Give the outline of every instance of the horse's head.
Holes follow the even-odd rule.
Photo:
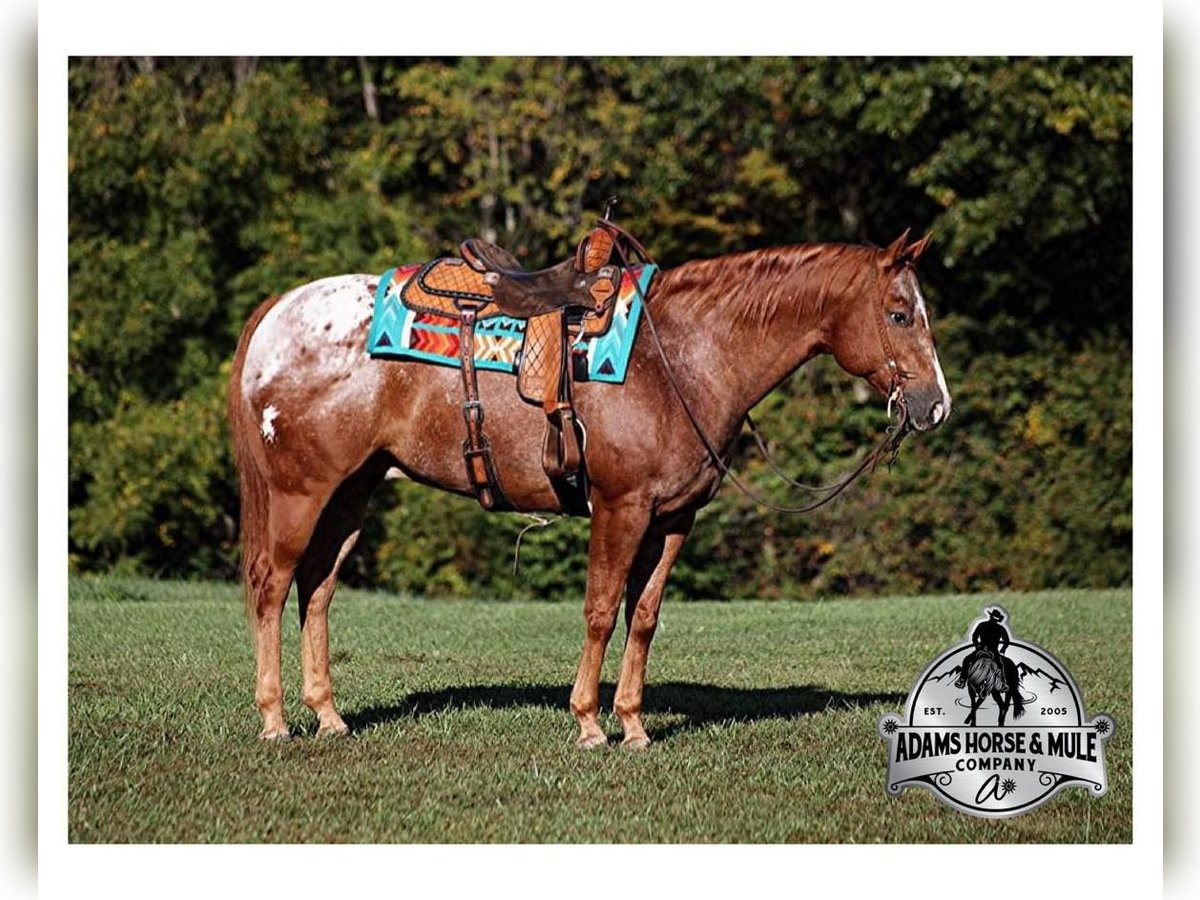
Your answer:
[[[903,407],[909,423],[919,431],[933,429],[950,415],[951,399],[937,356],[927,310],[913,266],[930,243],[931,234],[909,245],[908,230],[877,255],[874,271],[861,280],[862,288],[835,309],[827,328],[827,345],[839,364],[851,374],[864,378],[890,402]]]

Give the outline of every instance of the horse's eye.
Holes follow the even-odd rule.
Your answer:
[[[907,325],[909,321],[907,314],[902,311],[895,311],[890,314],[891,320],[896,324],[903,327]]]

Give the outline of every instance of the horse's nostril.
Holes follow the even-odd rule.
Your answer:
[[[944,407],[942,401],[936,401],[931,408],[931,422],[935,425],[942,421],[944,412]]]

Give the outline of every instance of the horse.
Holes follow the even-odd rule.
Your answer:
[[[715,496],[748,411],[804,363],[823,353],[905,412],[908,429],[927,432],[947,419],[952,407],[915,269],[932,236],[911,243],[907,230],[887,247],[818,242],[754,250],[684,264],[658,273],[646,301],[656,340],[642,331],[635,340],[624,385],[581,383],[575,387],[575,407],[585,427],[591,521],[581,657],[569,703],[582,749],[608,744],[598,719],[600,671],[624,595],[627,635],[614,704],[626,748],[644,748],[651,742],[641,721],[645,670],[667,578],[700,509]],[[382,481],[398,477],[467,497],[473,494],[461,456],[464,433],[461,374],[450,367],[372,359],[365,350],[378,276],[351,273],[311,282],[265,301],[250,315],[238,342],[229,382],[228,413],[241,490],[240,538],[246,614],[255,639],[256,697],[264,740],[289,739],[280,669],[281,614],[293,579],[299,595],[304,702],[316,716],[319,736],[349,733],[334,704],[329,667],[327,614],[341,566],[359,538],[369,496]],[[543,467],[539,439],[543,412],[519,399],[510,375],[480,370],[478,389],[487,411],[492,451],[505,494],[516,510],[543,514],[562,511]]]
[[[1014,716],[1019,718],[1024,712],[1023,701],[1018,692],[1011,689],[1004,665],[1013,666],[1011,661],[1003,658],[997,659],[997,655],[987,649],[979,649],[964,675],[971,705],[970,711],[963,724],[975,726],[977,712],[984,698],[990,693],[998,708],[998,726],[1004,725],[1010,704],[1014,705]]]

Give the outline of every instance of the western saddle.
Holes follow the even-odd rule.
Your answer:
[[[462,258],[440,258],[424,265],[404,286],[399,297],[408,308],[456,320],[459,324],[459,354],[465,398],[463,408],[466,431],[463,450],[468,479],[480,504],[488,511],[513,509],[500,485],[489,442],[483,429],[484,412],[478,389],[473,351],[476,322],[499,315],[527,320],[524,343],[518,366],[517,389],[523,400],[542,406],[547,420],[541,461],[565,512],[588,516],[587,481],[582,432],[573,407],[571,345],[577,338],[603,336],[611,324],[622,273],[620,266],[609,264],[618,239],[632,237],[606,219],[601,219],[569,259],[540,271],[525,271],[511,253],[479,238],[465,241],[461,246]]]

